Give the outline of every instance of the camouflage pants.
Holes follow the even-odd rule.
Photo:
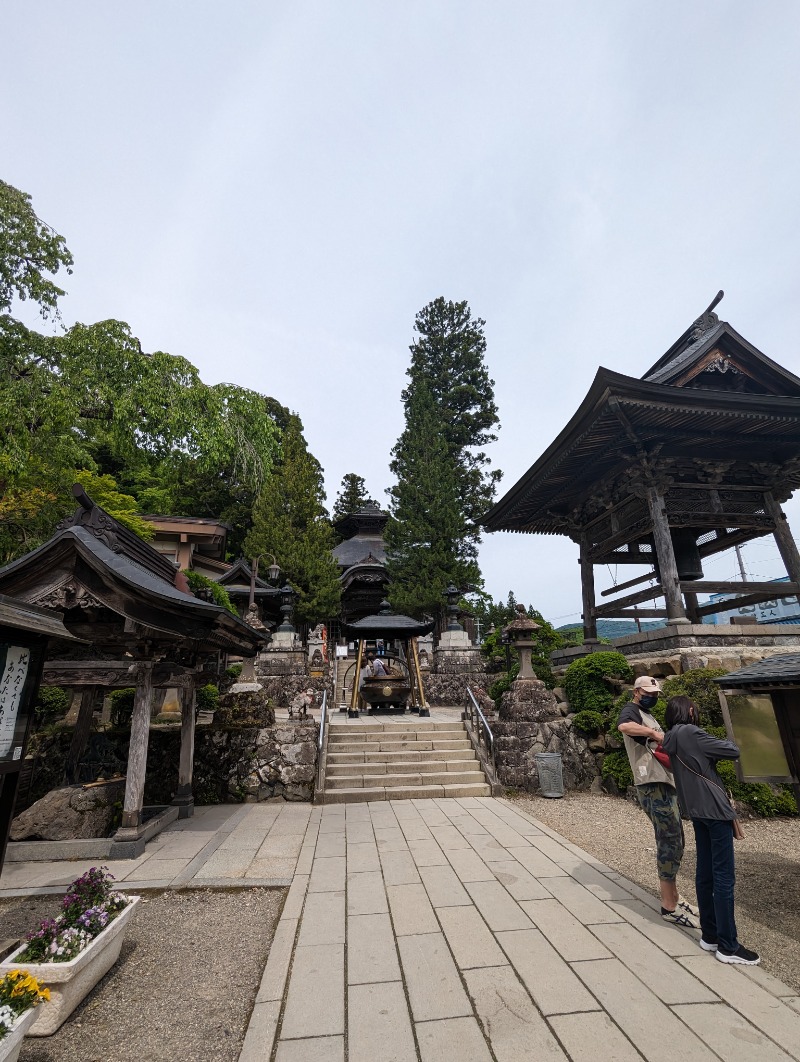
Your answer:
[[[659,880],[674,881],[680,867],[684,849],[684,840],[683,829],[674,788],[664,783],[647,783],[636,786],[641,805],[653,824],[657,847],[657,863]]]

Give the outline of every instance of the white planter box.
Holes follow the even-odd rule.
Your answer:
[[[77,1006],[115,963],[119,955],[127,926],[140,897],[130,896],[130,904],[75,958],[67,962],[37,963],[14,961],[27,945],[22,945],[0,965],[0,978],[13,969],[21,969],[29,973],[50,990],[50,1000],[35,1009],[36,1020],[29,1032],[31,1036],[53,1035]]]
[[[33,1023],[39,1015],[39,1009],[49,1004],[42,1002],[38,1007],[30,1008],[17,1018],[11,1031],[4,1039],[0,1040],[0,1062],[17,1062],[23,1040]]]

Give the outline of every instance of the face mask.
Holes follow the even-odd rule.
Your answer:
[[[640,706],[646,710],[648,710],[657,704],[658,696],[654,694],[643,694],[638,702]]]

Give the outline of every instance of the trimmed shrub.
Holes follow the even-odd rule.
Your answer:
[[[669,678],[663,684],[662,699],[667,702],[672,696],[683,695],[690,697],[697,705],[700,711],[700,725],[707,728],[711,726],[719,727],[724,725],[718,694],[719,686],[713,679],[727,673],[726,669],[706,668],[689,669],[681,675]]]
[[[603,680],[606,676],[628,681],[633,679],[633,672],[624,656],[617,652],[597,652],[576,660],[567,667],[564,678],[564,685],[571,708],[577,712],[590,711],[606,715],[612,707],[614,700],[610,685]]]
[[[134,705],[135,693],[135,688],[124,688],[113,691],[110,695],[111,708],[110,719],[112,726],[121,728],[130,724]]]
[[[588,735],[596,735],[605,731],[607,726],[607,716],[593,711],[581,711],[576,714],[572,720],[574,728]]]
[[[39,687],[35,714],[37,725],[46,725],[65,715],[69,710],[72,700],[72,694],[61,687],[44,685]]]
[[[604,779],[611,778],[623,794],[629,786],[633,785],[634,781],[627,754],[624,750],[614,750],[605,754],[601,769],[601,774]]]
[[[208,684],[203,687],[198,688],[196,692],[196,707],[198,711],[215,711],[218,705],[220,693],[218,687],[213,684]]]

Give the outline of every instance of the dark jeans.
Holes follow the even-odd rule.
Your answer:
[[[728,820],[692,819],[696,842],[696,887],[703,940],[712,943],[716,942],[726,951],[735,952],[738,946],[737,933],[734,917],[734,889],[735,879],[732,823]]]

